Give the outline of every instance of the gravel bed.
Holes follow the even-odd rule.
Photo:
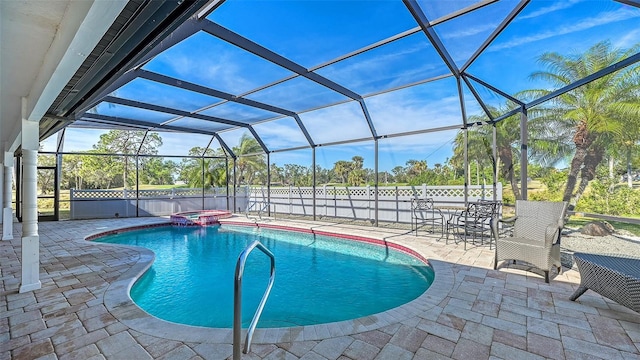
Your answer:
[[[575,252],[582,252],[602,254],[623,254],[640,257],[640,238],[627,231],[618,230],[614,234],[606,236],[590,236],[580,233],[580,228],[570,228],[564,227],[563,234],[561,240],[561,259],[563,266],[570,268],[574,266],[572,255]]]

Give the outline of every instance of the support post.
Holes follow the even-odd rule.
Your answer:
[[[267,162],[267,216],[271,217],[271,200],[270,202],[271,196],[271,179],[270,158],[270,154],[266,152]]]
[[[497,129],[496,124],[492,124],[492,145],[493,167],[493,174],[492,172],[493,180],[493,200],[496,201],[497,199],[497,182],[499,177],[498,173],[497,142]]]
[[[37,199],[37,156],[39,145],[39,122],[26,120],[27,99],[23,97],[22,102],[22,142],[23,176],[22,180],[23,188],[23,201],[22,252],[21,256],[22,276],[19,292],[22,293],[42,288],[39,278],[39,245],[38,222]]]
[[[468,205],[468,193],[469,177],[469,173],[468,150],[468,129],[466,126],[463,130],[464,144],[464,155],[463,153],[464,161],[464,179],[465,177],[464,186],[464,206],[467,207]]]
[[[235,209],[230,209],[229,194],[229,177],[228,175],[225,176],[226,190],[226,209],[228,210],[232,210],[232,212],[235,212]],[[227,169],[227,174],[228,174],[229,165],[228,160],[228,156],[225,156],[225,169]]]
[[[312,192],[313,214],[313,220],[316,221],[316,214],[317,216],[316,209],[316,148],[312,146]],[[325,203],[326,205],[326,200]]]
[[[374,176],[375,180],[374,185],[374,204],[375,208],[374,213],[375,226],[377,227],[379,224],[379,177],[379,143],[377,137],[374,141],[374,170],[375,174]]]
[[[528,185],[527,181],[528,177],[527,169],[528,163],[528,145],[527,110],[522,106],[521,111],[520,127],[521,143],[521,169],[520,173],[521,177],[521,190],[522,200],[528,200]]]
[[[4,152],[4,164],[3,168],[4,172],[3,191],[3,240],[10,240],[13,238],[12,233],[13,214],[12,203],[13,190],[12,192],[13,182],[14,160],[13,153],[9,152]]]
[[[201,159],[201,181],[202,185],[201,200],[201,210],[205,210],[205,161],[204,154]]]
[[[4,172],[3,203],[3,231],[2,240],[13,240],[13,211],[11,206],[12,200],[13,165],[14,161],[13,154],[10,152],[4,152],[4,164],[3,168]]]
[[[468,148],[468,128],[465,124],[464,133],[464,173],[465,177],[464,188],[464,204],[465,208],[468,208],[468,197],[469,175]],[[464,249],[466,252],[467,240],[467,233],[466,229],[463,229],[464,233]],[[468,221],[467,216],[468,212],[466,211],[464,212],[465,220],[465,225]]]
[[[37,219],[37,201],[36,197],[37,185],[37,150],[23,149],[22,154],[24,171],[23,172],[24,195],[23,204],[23,225],[22,248],[21,260],[22,264],[22,281],[19,291],[21,293],[38,289],[42,286],[39,277],[39,239]]]
[[[135,162],[136,170],[135,174],[136,176],[135,189],[136,199],[135,197],[136,205],[136,217],[139,217],[140,214],[139,209],[140,201],[139,176],[139,157],[137,154],[135,157]],[[127,208],[128,206],[128,199],[127,201]],[[146,134],[145,132],[145,136],[146,138]],[[144,138],[143,141],[144,143]]]
[[[4,207],[5,202],[4,198],[5,194],[4,179],[4,163],[0,163],[0,171],[2,171],[2,173],[0,173],[0,205],[1,203],[4,210]],[[0,216],[0,222],[4,224],[4,220],[3,216]]]
[[[233,204],[234,212],[236,211],[240,212],[240,210],[237,206],[237,158],[234,158],[233,167]]]
[[[398,187],[396,184],[394,192],[395,196],[396,214],[396,223],[399,223],[399,211],[400,213],[399,204],[399,192]]]

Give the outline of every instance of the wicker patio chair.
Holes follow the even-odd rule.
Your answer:
[[[498,263],[503,260],[523,261],[530,264],[539,269],[544,270],[545,280],[549,284],[549,272],[552,267],[556,267],[559,274],[561,270],[560,253],[560,242],[564,216],[568,202],[552,202],[516,200],[516,216],[512,218],[492,221],[492,228],[496,245],[494,269],[497,269]],[[509,237],[499,238],[498,228],[500,222],[507,223],[513,223],[513,235]]]

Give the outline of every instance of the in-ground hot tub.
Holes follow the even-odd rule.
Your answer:
[[[200,210],[198,211],[191,211],[172,214],[170,218],[173,225],[182,226],[206,226],[219,224],[219,219],[228,218],[232,216],[231,212],[226,210]]]

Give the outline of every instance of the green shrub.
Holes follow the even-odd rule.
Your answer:
[[[577,205],[576,210],[584,212],[624,216],[636,215],[640,206],[640,190],[636,190],[623,186],[615,186],[615,182],[610,180],[601,180],[597,179],[590,182],[590,190],[584,194]]]
[[[502,202],[505,204],[511,205],[515,205],[515,196],[511,190],[511,188],[503,187],[503,195],[502,193],[503,198]]]

